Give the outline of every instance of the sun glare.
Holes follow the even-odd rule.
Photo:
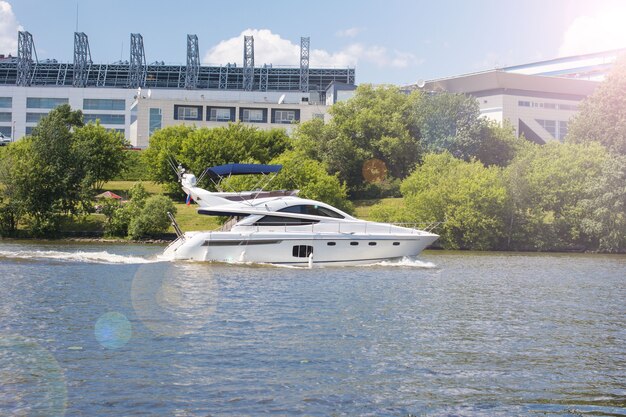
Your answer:
[[[571,23],[564,35],[564,39],[559,52],[561,56],[574,55],[622,48],[626,47],[626,26],[624,23],[626,20],[626,3],[617,3],[609,7],[598,10],[594,13],[580,16]]]

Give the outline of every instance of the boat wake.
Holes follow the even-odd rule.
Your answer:
[[[33,251],[0,251],[0,258],[9,259],[38,260],[54,260],[72,262],[79,262],[103,264],[142,264],[168,261],[170,260],[161,256],[146,258],[138,256],[114,254],[105,251],[93,252],[78,251],[74,252],[31,250]]]
[[[418,259],[407,257],[400,259],[383,261],[372,264],[367,266],[385,266],[402,267],[419,268],[430,269],[437,268],[437,265],[435,263],[424,261]]]

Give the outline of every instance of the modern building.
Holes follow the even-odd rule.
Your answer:
[[[433,93],[442,91],[467,94],[476,98],[482,115],[499,123],[508,122],[515,130],[518,136],[523,134],[526,139],[541,144],[557,140],[561,142],[567,133],[569,120],[577,113],[580,102],[592,93],[599,83],[594,81],[565,78],[508,73],[501,69],[425,82],[424,90]]]
[[[482,115],[499,123],[508,122],[515,130],[518,136],[522,134],[529,140],[539,143],[546,143],[552,141],[562,141],[567,134],[569,121],[577,112],[581,101],[591,94],[608,73],[619,56],[626,53],[626,48],[604,52],[561,58],[520,65],[476,73],[426,81],[423,86],[408,86],[408,89],[420,89],[428,93],[447,92],[468,94],[476,98]]]
[[[98,120],[107,128],[122,131],[133,146],[146,147],[151,133],[157,128],[182,123],[191,123],[201,126],[218,126],[233,121],[242,121],[262,128],[285,127],[289,130],[292,123],[326,115],[326,91],[335,83],[355,86],[355,72],[354,68],[309,68],[309,38],[301,38],[300,66],[254,66],[254,40],[252,36],[244,36],[243,65],[204,66],[200,64],[197,35],[187,35],[187,65],[168,65],[158,61],[147,64],[141,34],[131,34],[130,61],[101,64],[93,63],[87,37],[83,32],[74,34],[74,59],[72,63],[62,63],[55,60],[38,61],[32,35],[26,31],[18,32],[18,53],[16,57],[0,55],[0,133],[16,140],[30,133],[37,122],[53,108],[65,103],[84,112],[86,122]]]

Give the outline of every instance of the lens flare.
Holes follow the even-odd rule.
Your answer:
[[[103,347],[111,349],[116,349],[125,345],[130,339],[132,335],[132,327],[130,322],[125,315],[118,312],[111,312],[101,315],[95,325],[95,336],[98,341]]]
[[[209,321],[216,307],[218,295],[217,285],[210,272],[210,266],[202,264],[180,263],[159,263],[142,265],[137,272],[133,280],[131,291],[132,303],[135,311],[146,327],[157,334],[167,336],[180,336],[194,332]]]
[[[363,177],[367,182],[372,183],[379,183],[385,180],[387,176],[387,168],[385,162],[381,160],[377,159],[371,159],[363,162],[362,173]]]
[[[63,371],[54,357],[34,340],[17,335],[0,335],[0,409],[8,415],[20,415],[63,416],[66,410],[67,392],[65,377]]]

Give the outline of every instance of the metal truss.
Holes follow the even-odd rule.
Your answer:
[[[128,86],[131,88],[145,87],[147,73],[146,72],[146,61],[142,35],[138,33],[131,34],[130,61],[128,78],[129,78]]]
[[[309,92],[309,57],[310,37],[301,37],[300,60],[300,79],[299,84],[301,92]]]
[[[17,68],[17,74],[16,85],[21,86],[27,86],[31,85],[34,74],[33,52],[35,56],[35,61],[37,61],[37,57],[32,36],[28,31],[19,31],[18,34]]]
[[[88,38],[86,34],[82,32],[74,32],[74,52],[73,75],[73,87],[87,87],[88,74],[92,63]]]
[[[243,68],[243,89],[246,91],[252,91],[254,86],[254,40],[253,36],[244,36],[244,45]]]
[[[187,34],[187,61],[184,87],[187,89],[193,89],[197,88],[198,79],[200,64],[198,39],[197,35],[193,35]]]
[[[146,63],[141,34],[131,34],[131,61],[122,61],[105,64],[92,64],[86,36],[75,34],[75,47],[77,54],[73,63],[60,63],[55,60],[38,61],[31,35],[27,32],[19,32],[18,57],[11,57],[0,60],[0,86],[12,85],[63,86],[130,88],[142,87],[172,89],[188,88],[216,90],[279,91],[291,92],[324,91],[333,81],[348,84],[355,84],[355,70],[348,68],[309,68],[306,64],[306,43],[302,42],[300,67],[273,67],[270,63],[255,69],[253,41],[251,36],[245,38],[244,61],[245,67],[229,64],[221,66],[201,66],[195,44],[191,45],[189,65],[167,65],[162,62]],[[197,76],[192,72],[197,67]],[[186,77],[191,69],[191,78]],[[195,36],[189,39],[193,44]],[[308,86],[305,78],[308,73]],[[193,62],[197,59],[197,65]]]

